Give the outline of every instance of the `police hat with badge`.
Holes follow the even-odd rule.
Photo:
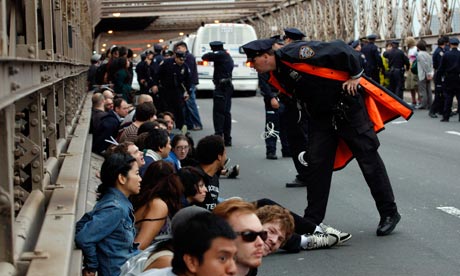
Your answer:
[[[272,36],[269,38],[274,40],[274,43],[281,45],[284,45],[285,44],[283,39],[281,35],[276,35]]]
[[[248,62],[249,61],[253,61],[254,58],[268,52],[272,49],[272,45],[277,42],[275,41],[277,40],[271,38],[269,39],[261,39],[252,41],[242,46],[242,48],[244,51],[247,57]]]
[[[175,53],[175,57],[181,60],[185,60],[186,58],[186,53],[184,51],[180,51],[178,49]]]
[[[306,35],[296,28],[285,28],[284,30],[285,34],[283,38],[285,39],[289,38],[293,40],[302,40]]]
[[[223,46],[225,42],[219,41],[213,41],[209,43],[210,46],[212,51],[217,51],[225,49],[223,47]]]
[[[459,41],[460,42],[458,38],[452,37],[454,38],[450,38],[449,41],[449,43],[455,45],[459,45]]]

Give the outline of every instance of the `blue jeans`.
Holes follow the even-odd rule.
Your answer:
[[[196,103],[196,85],[192,84],[191,87],[189,95],[189,99],[184,103],[186,103],[185,108],[185,122],[187,126],[188,129],[192,129],[196,127],[202,128],[203,127],[198,110]]]

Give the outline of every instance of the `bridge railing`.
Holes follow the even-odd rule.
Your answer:
[[[61,275],[69,274],[72,253],[76,206],[80,176],[84,167],[84,155],[89,121],[90,103],[87,99],[86,76],[92,45],[92,26],[89,16],[89,2],[85,0],[28,0],[16,1],[0,0],[0,223],[0,275],[32,275],[36,274]]]

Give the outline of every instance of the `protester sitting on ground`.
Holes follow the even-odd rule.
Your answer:
[[[176,174],[179,176],[184,188],[184,192],[183,203],[184,206],[188,206],[197,204],[201,204],[205,200],[207,191],[206,186],[204,180],[204,176],[203,172],[198,169],[194,167],[184,167]]]
[[[236,271],[235,258],[237,251],[235,244],[235,240],[236,236],[233,230],[225,220],[209,212],[204,212],[200,210],[196,213],[196,209],[189,207],[178,212],[173,219],[173,237],[172,241],[174,252],[174,256],[172,262],[172,267],[160,269],[151,269],[139,275],[142,276],[158,276],[162,275],[179,276],[203,276],[226,275],[235,275]]]
[[[90,128],[89,133],[93,133],[94,129],[100,128],[99,127],[100,123],[102,116],[103,118],[106,114],[104,107],[104,101],[105,103],[104,96],[100,93],[94,93],[92,97],[92,108],[91,117]]]
[[[151,95],[145,94],[141,94],[140,96],[139,94],[137,101],[136,106],[138,106],[144,103],[148,102],[153,104],[153,99]],[[136,120],[136,109],[135,109],[129,113],[125,118],[123,122],[122,127],[127,126]],[[155,114],[154,119],[156,119],[156,115],[157,111],[155,107]]]
[[[170,139],[166,130],[160,129],[155,129],[150,131],[146,138],[145,137],[143,152],[144,150],[144,158],[146,163],[144,167],[140,171],[142,177],[149,165],[153,162],[167,158],[171,149]]]
[[[93,129],[93,141],[92,150],[94,153],[101,154],[106,150],[108,146],[114,143],[118,133],[119,128],[121,120],[127,115],[129,108],[127,103],[124,99],[118,98],[114,100],[114,110],[110,110],[106,115],[101,118],[100,124],[98,128]]]
[[[134,207],[136,223],[136,227],[138,230],[135,240],[139,244],[139,248],[143,250],[152,243],[167,238],[171,233],[170,224],[170,220],[177,211],[182,208],[181,200],[183,196],[183,187],[179,177],[174,174],[174,167],[169,163],[161,160],[151,164],[146,171],[141,184],[141,192],[137,195],[131,198]]]
[[[147,102],[141,104],[137,106],[136,119],[130,125],[123,129],[122,133],[120,135],[119,142],[129,141],[134,142],[137,138],[138,134],[138,130],[140,126],[149,121],[152,121],[155,117],[156,110],[153,103]]]
[[[133,142],[129,142],[127,141],[125,142],[120,143],[117,145],[113,145],[108,148],[106,152],[106,157],[112,154],[116,153],[120,153],[129,154],[133,157],[135,158],[139,168],[143,167],[145,165],[145,161],[143,157],[143,152],[139,150],[139,149]]]
[[[240,276],[253,275],[257,275],[257,268],[261,265],[264,252],[264,242],[267,238],[268,234],[263,228],[261,223],[256,214],[256,207],[251,203],[238,199],[230,199],[218,204],[214,209],[213,213],[227,221],[235,232],[237,236],[236,242],[237,250],[236,258],[237,272],[235,275]]]
[[[102,164],[100,178],[102,182],[97,189],[98,195],[97,202],[92,211],[85,214],[76,224],[75,241],[76,247],[82,249],[84,260],[84,264],[83,275],[90,276],[94,276],[96,272],[100,275],[119,275],[121,266],[131,257],[139,253],[134,242],[135,231],[134,226],[133,208],[131,203],[128,199],[129,196],[139,193],[141,177],[139,175],[138,166],[135,159],[131,156],[127,154],[116,153],[109,156]]]
[[[182,160],[186,158],[189,150],[189,140],[185,135],[181,134],[176,134],[172,140],[171,144],[172,148],[170,152],[168,157],[164,159],[164,160],[173,164],[177,173],[181,168],[181,160]]]
[[[170,133],[175,129],[175,117],[173,113],[166,111],[157,115],[157,116],[159,119],[163,119],[166,123],[167,129],[169,134]]]

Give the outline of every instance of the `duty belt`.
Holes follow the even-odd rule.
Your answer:
[[[230,78],[222,78],[224,79],[217,80],[213,80],[213,82],[215,85],[220,84],[229,83],[233,80]]]

